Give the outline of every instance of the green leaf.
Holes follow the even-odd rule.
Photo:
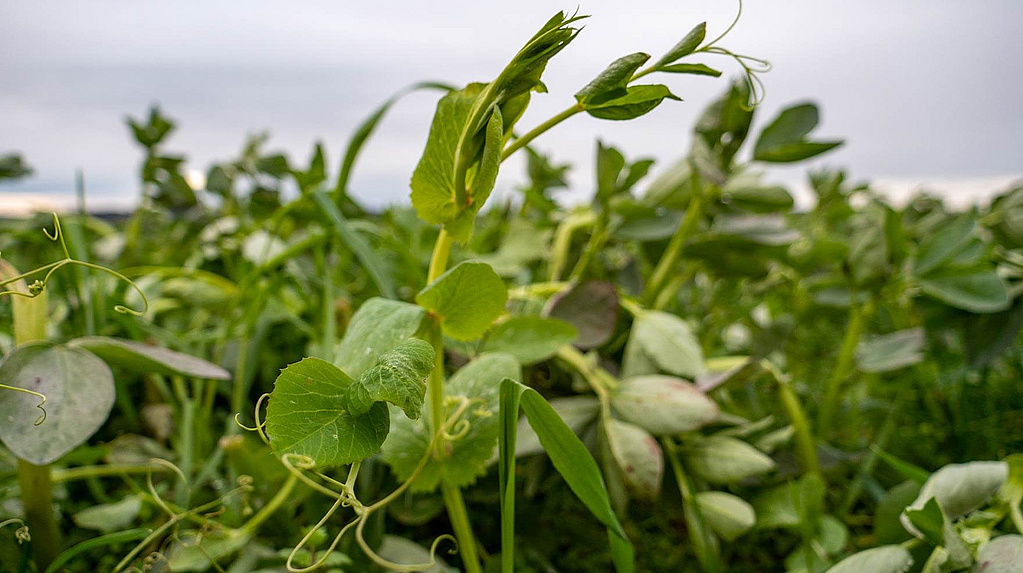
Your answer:
[[[285,368],[277,379],[269,399],[266,416],[266,431],[273,449],[279,455],[290,453],[310,456],[318,467],[343,465],[364,459],[377,451],[388,434],[389,424],[388,407],[382,402],[376,402],[365,414],[355,415],[346,409],[348,394],[353,382],[345,373],[328,362],[315,358],[306,358]]]
[[[502,563],[504,571],[511,571],[515,550],[514,520],[515,508],[515,459],[517,419],[521,408],[555,467],[572,490],[598,520],[608,528],[613,563],[620,573],[633,572],[635,568],[633,548],[614,513],[598,466],[586,447],[546,401],[535,391],[511,379],[505,379],[500,385],[500,425],[499,456],[502,550]]]
[[[600,119],[615,120],[629,120],[643,115],[653,110],[666,98],[681,101],[678,97],[674,96],[666,86],[657,84],[658,85],[645,85],[629,86],[623,93],[614,91],[591,98],[583,104],[586,112],[592,116]]]
[[[916,275],[920,276],[945,265],[951,261],[969,245],[977,222],[972,217],[958,217],[945,223],[930,237],[922,243],[913,262],[913,271]]]
[[[899,331],[861,341],[858,345],[856,351],[856,359],[858,368],[864,372],[888,372],[909,366],[924,361],[923,350],[925,339],[925,330],[919,327]]]
[[[590,424],[595,422],[600,411],[600,403],[598,399],[592,396],[570,396],[550,400],[549,403],[562,420],[576,435],[580,435]],[[519,457],[543,452],[543,448],[538,438],[526,418],[522,418],[519,422],[517,430],[517,441],[515,455]]]
[[[1005,462],[978,461],[961,464],[949,464],[934,472],[923,486],[916,500],[909,507],[915,509],[923,508],[925,503],[932,498],[936,500],[949,519],[955,520],[980,507],[996,494],[1009,478],[1009,465]]]
[[[612,395],[611,404],[617,414],[624,420],[637,425],[657,436],[673,435],[697,429],[715,420],[718,415],[718,406],[691,383],[674,377],[658,375],[647,375],[628,378],[622,381],[617,391]]]
[[[675,64],[667,65],[657,68],[661,72],[696,75],[701,75],[715,77],[720,77],[723,73],[716,69],[710,67],[704,64]]]
[[[168,375],[180,375],[188,377],[219,380],[229,380],[231,376],[229,372],[219,366],[192,356],[164,348],[124,339],[98,336],[92,336],[74,339],[68,342],[69,346],[83,348],[96,355],[112,366],[136,373],[152,373]]]
[[[776,162],[791,162],[809,158],[821,154],[842,144],[842,141],[814,142],[806,140],[807,135],[815,128],[819,120],[817,106],[811,103],[804,103],[784,109],[761,133],[754,147],[754,159],[761,161]]]
[[[706,35],[706,22],[702,22],[689,31],[684,37],[663,56],[656,62],[655,66],[660,68],[694,52],[704,40]]]
[[[408,539],[392,535],[384,535],[378,552],[381,557],[393,563],[411,565],[434,562],[434,566],[421,570],[423,573],[458,573],[458,569],[449,566],[445,561],[422,546]]]
[[[921,486],[913,481],[905,481],[889,490],[878,502],[874,517],[874,535],[879,543],[885,544],[894,543],[900,543],[912,537],[904,528],[900,519],[903,510],[917,498]]]
[[[432,345],[422,340],[413,338],[402,342],[392,350],[381,356],[377,364],[364,372],[348,390],[347,408],[351,414],[358,416],[366,412],[378,401],[387,401],[401,408],[409,418],[416,419],[420,417],[425,398],[426,386],[425,380],[434,366],[435,352]]]
[[[501,322],[490,331],[482,347],[482,352],[494,352],[510,354],[524,365],[540,362],[553,356],[560,346],[571,343],[576,337],[576,330],[572,325],[561,320],[531,316],[518,316]]]
[[[1007,288],[1004,281],[995,271],[983,270],[963,271],[951,270],[933,273],[918,279],[919,286],[924,293],[941,301],[955,308],[977,313],[988,313],[1006,310],[1010,304]]]
[[[455,205],[455,157],[461,134],[476,100],[484,88],[484,84],[474,83],[460,90],[449,92],[438,102],[425,149],[411,179],[411,201],[420,218],[429,223],[443,224],[452,220],[458,215],[460,208]]]
[[[471,340],[480,338],[503,311],[507,296],[507,291],[503,282],[490,265],[478,262],[463,262],[450,269],[424,288],[416,297],[417,303],[429,311],[440,321],[444,333],[458,340]]]
[[[737,496],[724,492],[712,491],[698,492],[695,498],[704,519],[714,532],[727,541],[732,541],[752,529],[756,521],[756,514],[752,505]]]
[[[429,89],[450,92],[456,88],[446,84],[435,82],[419,82],[401,89],[382,104],[359,125],[352,134],[346,147],[334,193],[338,199],[349,194],[348,184],[357,158],[366,142],[390,108],[399,100],[405,96],[416,91]]]
[[[1012,573],[1018,571],[1023,563],[1023,536],[1017,535],[1004,535],[995,538],[982,545],[977,554],[976,561],[971,571],[978,573]]]
[[[865,572],[878,573],[904,573],[909,570],[913,563],[913,558],[907,549],[899,545],[888,545],[864,550],[844,559],[828,569],[826,573],[861,573]]]
[[[612,283],[593,280],[587,280],[573,284],[550,299],[543,313],[549,317],[562,320],[574,326],[578,332],[574,345],[584,350],[599,347],[608,341],[615,332],[619,311],[619,301],[616,287]]]
[[[109,367],[98,357],[85,349],[41,343],[31,343],[17,348],[7,356],[0,368],[0,384],[31,390],[46,395],[45,411],[47,415],[40,425],[36,425],[41,415],[39,398],[22,392],[3,390],[0,394],[0,439],[18,458],[36,465],[45,465],[53,462],[85,442],[103,426],[113,407],[115,396],[114,380]]]
[[[661,311],[643,311],[635,320],[625,352],[625,359],[622,375],[626,377],[651,373],[641,366],[645,363],[652,363],[664,371],[680,376],[693,378],[703,372],[703,353],[698,341],[691,331],[687,323],[678,317]]]
[[[651,500],[656,499],[660,492],[664,470],[663,455],[657,440],[641,427],[627,422],[612,419],[605,422],[605,428],[609,449],[618,471],[629,491],[637,498]]]
[[[501,379],[521,379],[520,366],[514,358],[505,354],[483,354],[460,369],[445,382],[445,397],[463,397],[477,402],[463,414],[462,419],[469,423],[467,431],[457,439],[444,444],[445,457],[442,464],[431,458],[411,487],[412,491],[431,491],[437,488],[442,480],[456,488],[472,484],[485,470],[487,462],[492,458],[497,443],[498,427],[498,392]],[[390,434],[382,447],[382,456],[400,480],[409,478],[428,447],[432,436],[428,422],[424,417],[414,421],[397,413],[392,413]]]
[[[380,357],[414,335],[419,328],[425,313],[422,307],[409,303],[379,298],[370,298],[352,316],[345,334],[336,350],[333,363],[351,375],[357,377],[377,362]]]
[[[315,191],[312,196],[317,205],[325,215],[344,245],[350,248],[378,288],[381,294],[388,298],[396,298],[396,291],[393,280],[386,270],[386,264],[378,253],[374,251],[367,241],[355,230],[326,192],[322,191]]]
[[[137,496],[132,495],[116,502],[94,505],[75,513],[72,518],[76,526],[87,529],[95,530],[106,533],[124,529],[131,525],[137,517],[142,507],[141,499]]]
[[[681,449],[687,465],[694,474],[711,483],[718,484],[734,483],[750,477],[769,472],[775,465],[772,459],[750,445],[738,439],[722,436],[712,436],[707,438],[702,438],[691,444],[687,443]]]
[[[628,82],[639,67],[649,60],[649,54],[638,52],[619,58],[613,62],[603,71],[583,88],[575,94],[576,100],[583,103],[591,99],[611,92],[624,93]]]

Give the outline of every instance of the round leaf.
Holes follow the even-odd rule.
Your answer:
[[[629,490],[639,498],[655,499],[660,491],[664,468],[662,451],[655,438],[639,426],[617,420],[610,420],[607,424],[607,437],[611,454]]]
[[[503,311],[507,296],[507,291],[503,282],[490,265],[478,262],[463,262],[444,273],[419,293],[415,298],[418,304],[430,311],[440,319],[444,333],[458,340],[472,340],[481,337],[494,321]]]
[[[695,445],[686,447],[684,451],[687,463],[694,473],[709,482],[719,484],[734,483],[753,476],[765,473],[774,468],[773,460],[752,446],[738,439],[722,436],[714,436],[697,441]]]
[[[545,311],[546,315],[572,324],[579,332],[574,344],[581,349],[590,349],[598,347],[607,342],[614,333],[619,312],[619,303],[617,290],[612,283],[588,280],[573,285],[551,298]]]
[[[913,563],[913,558],[907,549],[898,545],[888,545],[859,552],[839,562],[827,570],[827,573],[861,573],[865,572],[878,573],[903,573],[909,570]]]
[[[110,369],[100,358],[84,349],[40,343],[21,346],[7,357],[0,369],[0,383],[41,393],[46,396],[46,418],[39,426],[35,425],[40,416],[38,397],[19,392],[0,391],[0,439],[19,458],[37,465],[45,465],[55,461],[86,441],[103,425],[112,409],[115,397],[114,381]]]
[[[753,506],[737,496],[724,492],[710,491],[696,493],[696,501],[701,511],[701,515],[716,534],[726,540],[731,541],[750,530],[756,522],[756,516]]]

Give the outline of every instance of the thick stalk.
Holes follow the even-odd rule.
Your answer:
[[[830,430],[834,415],[837,408],[842,384],[850,374],[854,365],[856,348],[859,342],[864,326],[864,307],[853,300],[850,308],[848,325],[832,375],[829,379],[824,399],[820,411],[818,425],[819,430],[825,437]]]
[[[459,488],[449,484],[442,479],[441,488],[447,511],[455,536],[458,541],[459,551],[465,570],[469,573],[482,573],[475,537],[469,519],[465,503]]]
[[[45,570],[58,554],[60,545],[60,534],[53,509],[51,470],[49,465],[38,466],[19,459],[17,472],[26,523],[32,537],[32,548],[33,558],[38,569]],[[47,297],[45,291],[32,298],[12,295],[14,342],[19,345],[46,339]],[[6,262],[0,260],[0,278],[18,277],[18,272]],[[12,291],[29,292],[23,280],[19,280],[8,286]]]
[[[650,306],[656,301],[682,256],[682,252],[686,243],[696,230],[702,213],[702,198],[694,192],[685,216],[674,233],[666,249],[654,270],[644,292],[643,302]]]

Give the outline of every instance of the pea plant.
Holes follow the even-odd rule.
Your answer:
[[[792,101],[772,117],[760,118],[768,62],[723,47],[738,19],[715,36],[699,23],[659,58],[638,52],[618,58],[575,93],[562,111],[532,126],[519,125],[533,97],[546,97],[546,65],[579,35],[585,16],[558,12],[489,81],[457,86],[435,81],[412,84],[381,103],[351,134],[332,179],[327,144],[316,141],[306,162],[278,152],[267,134],[249,136],[233,158],[210,166],[198,183],[186,156],[173,147],[177,123],[157,106],[125,123],[140,152],[138,208],[121,219],[85,215],[85,174],[78,177],[79,213],[1,222],[0,342],[0,571],[692,571],[881,572],[1015,571],[1023,565],[1023,436],[1020,432],[1023,307],[1023,186],[1008,188],[990,205],[955,211],[926,193],[901,206],[827,162],[844,141],[821,134],[819,107]],[[653,121],[678,104],[671,78],[715,82],[724,61],[740,71],[700,113],[675,161],[660,166],[609,141],[594,141],[594,174],[580,179],[594,200],[570,207],[558,199],[572,169],[540,137],[577,115],[600,121]],[[353,174],[363,151],[395,105],[413,93],[440,95],[420,160],[410,168],[410,204],[373,211],[360,204]],[[812,205],[798,208],[790,190],[771,181],[770,167],[808,162]],[[525,160],[524,180],[508,198],[491,197],[509,156]],[[0,178],[30,177],[31,167],[18,155],[0,157]]]

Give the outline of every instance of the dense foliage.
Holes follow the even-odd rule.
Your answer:
[[[792,105],[751,134],[766,62],[727,50],[699,24],[660,59],[639,52],[618,59],[577,92],[570,107],[534,128],[516,131],[531,98],[543,93],[545,65],[576,37],[579,17],[559,13],[542,27],[492,81],[459,87],[422,82],[384,102],[352,135],[333,181],[320,143],[307,164],[268,150],[265,135],[249,140],[236,160],[211,166],[201,187],[186,179],[186,159],[168,148],[176,123],[156,108],[127,124],[143,152],[140,206],[127,217],[43,216],[0,222],[0,277],[6,296],[0,316],[0,571],[281,571],[460,570],[471,571],[1012,571],[1023,558],[1023,404],[1022,396],[1023,186],[1007,191],[989,206],[956,213],[928,195],[899,208],[836,169],[809,173],[816,204],[798,212],[789,190],[764,182],[764,167],[814,158],[842,144],[814,137],[819,111],[811,102]],[[647,76],[709,82],[722,74],[707,57],[729,58],[744,71],[703,112],[677,162],[662,167],[597,141],[592,203],[566,209],[556,200],[570,168],[536,138],[578,113],[595,120],[645,120],[648,112],[670,116],[675,97],[665,84],[637,82]],[[391,107],[413,89],[441,93],[421,161],[409,167],[412,205],[367,212],[348,185],[360,151]],[[525,153],[528,181],[510,200],[485,207],[505,158]],[[29,165],[15,154],[0,160],[1,178],[30,176]]]

